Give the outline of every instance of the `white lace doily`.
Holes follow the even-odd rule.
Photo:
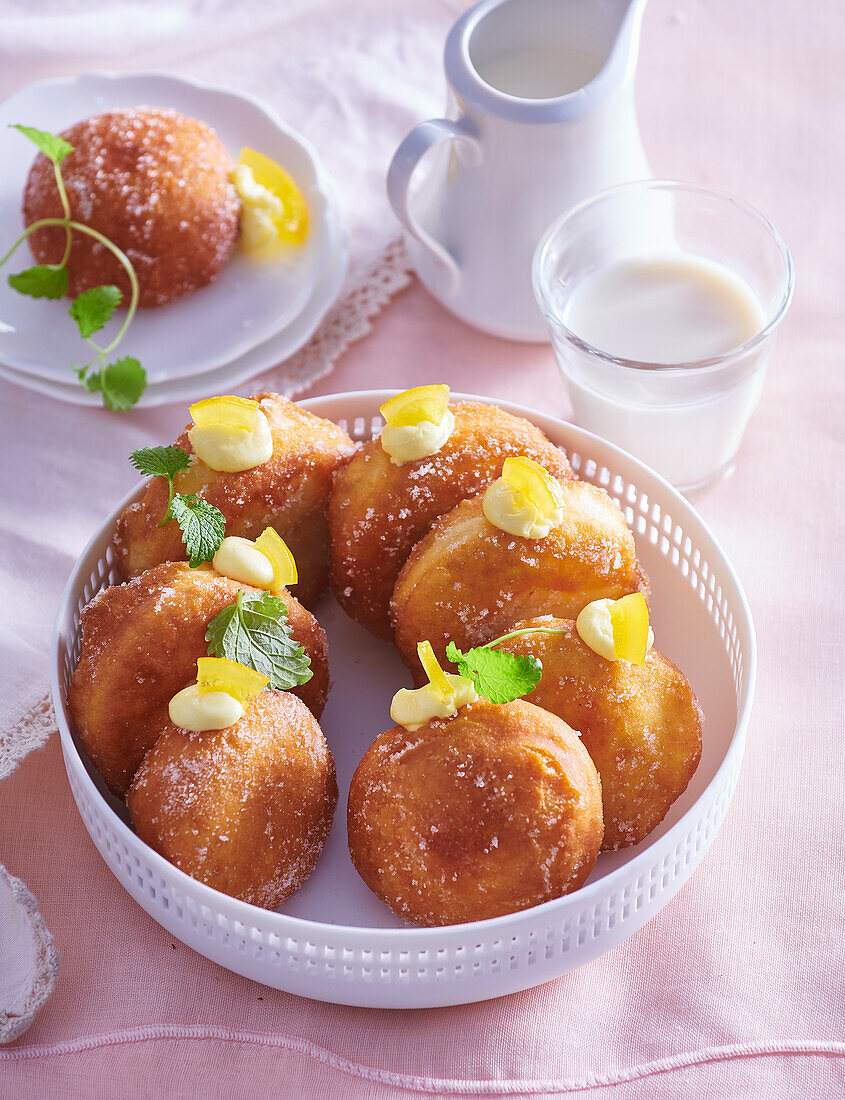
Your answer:
[[[29,1027],[35,1015],[51,994],[59,972],[58,952],[42,918],[34,898],[23,883],[0,865],[0,1043],[10,1043]]]

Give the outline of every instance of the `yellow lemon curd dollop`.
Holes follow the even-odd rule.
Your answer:
[[[294,558],[286,544],[272,527],[268,527],[254,542],[246,538],[238,536],[228,536],[223,539],[211,563],[216,572],[231,579],[269,590],[276,590],[297,582],[298,574]]]
[[[248,147],[243,147],[232,175],[233,184],[242,204],[240,245],[244,251],[255,256],[271,258],[280,251],[280,246],[300,245],[307,238],[310,212],[303,194],[289,173],[272,159]]]
[[[220,472],[240,472],[254,468],[268,461],[273,454],[273,442],[268,420],[257,401],[226,395],[201,401],[189,406],[194,425],[187,432],[196,456],[213,470]]]
[[[400,689],[394,696],[391,704],[390,715],[393,721],[410,732],[415,732],[434,718],[448,718],[455,714],[460,707],[476,701],[479,697],[471,680],[463,676],[447,673],[440,667],[429,641],[418,643],[418,653],[430,683],[418,689]]]
[[[538,463],[525,456],[506,458],[503,464],[502,476],[491,484],[485,492],[482,505],[484,514],[489,522],[507,533],[530,539],[541,539],[547,537],[552,528],[560,524],[563,517],[564,505],[560,483]]]
[[[168,709],[170,720],[179,728],[194,732],[226,728],[238,722],[244,713],[244,704],[260,692],[269,682],[268,678],[248,667],[227,659],[205,657],[197,660],[197,683],[190,685],[171,698]]]
[[[448,408],[450,392],[448,385],[439,384],[412,388],[396,395],[381,406],[380,410],[386,421],[381,436],[381,445],[393,464],[399,466],[437,453],[449,439],[455,427],[454,415]]]
[[[609,662],[624,659],[634,664],[642,665],[654,642],[654,635],[649,623],[648,607],[643,593],[632,593],[617,600],[602,599],[591,602],[584,607],[576,619],[576,630],[586,645]]]

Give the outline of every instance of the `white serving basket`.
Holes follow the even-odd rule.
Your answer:
[[[661,825],[636,848],[602,855],[586,885],[568,896],[497,919],[427,930],[404,925],[368,891],[353,869],[346,846],[345,801],[351,774],[370,742],[389,725],[389,698],[410,679],[394,650],[350,621],[328,596],[316,613],[328,633],[333,689],[321,723],[336,760],[340,798],[332,833],[316,870],[300,892],[273,913],[221,894],[185,875],[138,839],[129,825],[125,806],[109,794],[80,747],[70,724],[65,693],[80,651],[80,612],[95,593],[117,579],[110,544],[115,519],[136,493],[123,501],[90,542],[71,573],[57,616],[52,647],[52,690],[67,773],[84,824],[109,868],[137,902],[175,937],[213,961],[268,986],[324,1001],[358,1006],[416,1008],[469,1003],[525,989],[567,973],[614,947],[639,929],[669,901],[700,862],[724,818],[737,782],[753,695],[756,663],[754,628],[745,595],[723,551],[691,505],[655,473],[615,446],[550,416],[499,401],[495,404],[530,419],[567,452],[577,476],[605,488],[618,501],[636,538],[639,559],[652,581],[652,616],[657,648],[686,672],[705,713],[702,760],[692,782]],[[366,440],[382,427],[377,407],[391,394],[387,390],[334,395],[302,402],[303,408],[343,424],[355,440]]]

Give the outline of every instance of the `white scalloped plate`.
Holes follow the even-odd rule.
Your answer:
[[[311,215],[309,234],[304,246],[278,262],[258,263],[238,251],[211,285],[166,306],[138,312],[118,353],[137,357],[142,363],[152,384],[198,376],[230,363],[284,330],[304,311],[339,242],[328,223],[339,218],[333,192],[311,146],[257,100],[246,94],[164,74],[90,73],[72,79],[44,80],[25,86],[0,104],[0,252],[21,234],[21,195],[36,149],[8,124],[19,122],[56,132],[109,107],[167,106],[212,125],[235,159],[242,145],[251,145],[279,162],[291,173],[306,197]],[[63,384],[72,378],[71,363],[85,363],[91,354],[67,316],[68,301],[36,300],[19,295],[8,286],[6,275],[34,263],[25,242],[0,275],[0,360],[15,371]],[[103,336],[120,322],[112,320]]]
[[[73,570],[58,610],[52,648],[53,696],[69,780],[84,823],[110,869],[141,906],[180,941],[234,971],[276,988],[340,1004],[412,1008],[468,1003],[530,987],[570,971],[622,942],[665,905],[698,865],[725,816],[738,777],[753,694],[756,664],[754,629],[745,595],[727,558],[693,507],[658,475],[622,450],[561,420],[498,401],[504,409],[529,417],[558,445],[565,447],[579,477],[604,487],[618,500],[636,537],[638,556],[652,581],[652,617],[658,648],[687,674],[704,710],[703,753],[698,772],[664,821],[640,846],[601,856],[586,885],[572,894],[524,911],[487,921],[436,929],[406,927],[368,891],[351,866],[346,844],[345,801],[351,774],[370,742],[389,725],[388,708],[393,691],[410,680],[395,651],[350,621],[329,597],[316,612],[329,637],[332,690],[321,724],[336,760],[341,795],[332,832],[313,876],[277,913],[262,910],[221,894],[183,874],[140,841],[128,825],[125,807],[106,793],[100,779],[80,751],[69,724],[65,692],[79,653],[79,619],[83,606],[116,575],[109,545],[115,519],[135,493],[122,502],[90,542]],[[303,402],[303,407],[344,424],[355,439],[367,438],[381,425],[377,409],[390,393],[378,391],[334,395]]]

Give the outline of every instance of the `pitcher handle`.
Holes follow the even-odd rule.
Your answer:
[[[481,160],[481,147],[475,129],[465,120],[432,119],[417,125],[398,146],[390,165],[387,177],[387,192],[392,208],[405,229],[424,246],[444,265],[450,280],[448,293],[454,293],[461,273],[454,256],[431,234],[422,226],[409,207],[409,188],[413,174],[424,155],[434,146],[444,141],[455,140],[467,143],[471,163],[478,164]]]

